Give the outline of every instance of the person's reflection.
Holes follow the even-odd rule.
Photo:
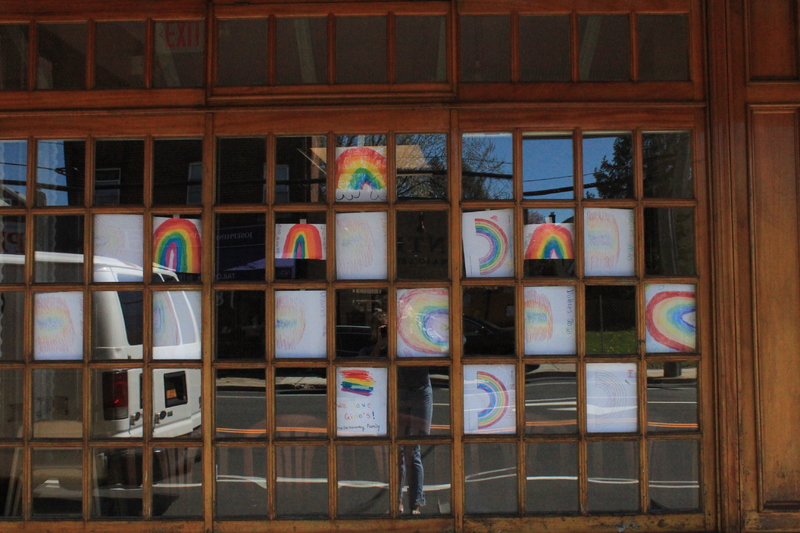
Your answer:
[[[387,315],[381,308],[376,308],[373,314],[370,325],[371,335],[370,342],[371,344],[361,348],[359,352],[359,356],[369,356],[373,357],[382,356],[387,356],[388,350],[388,338]]]
[[[432,390],[428,367],[424,366],[398,367],[398,434],[401,438],[425,435],[430,435],[433,403],[432,398]],[[409,505],[412,514],[420,514],[420,508],[425,505],[424,486],[424,474],[421,453],[421,446],[417,445],[400,445],[399,462],[400,490],[400,512],[403,513],[403,487],[408,484]]]

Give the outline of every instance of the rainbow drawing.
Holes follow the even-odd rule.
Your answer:
[[[386,201],[387,178],[387,164],[385,154],[385,147],[353,147],[339,149],[336,161],[336,196],[338,201]]]
[[[525,252],[525,259],[574,259],[573,239],[571,230],[563,225],[551,223],[537,224],[533,232]]]
[[[336,213],[336,271],[338,279],[385,279],[387,266],[387,216],[386,212]]]
[[[307,224],[294,224],[289,226],[284,238],[282,250],[276,257],[287,259],[325,259],[325,248],[319,225]]]
[[[508,238],[502,228],[492,220],[480,218],[475,218],[475,231],[478,236],[487,240],[489,244],[489,249],[485,255],[479,258],[479,266],[481,275],[488,275],[494,272],[504,264],[509,254],[509,243]]]
[[[35,359],[81,359],[83,355],[82,339],[83,323],[83,293],[73,293],[41,293],[35,295],[34,353]]]
[[[599,269],[604,270],[613,269],[617,264],[619,260],[621,247],[620,242],[620,233],[616,218],[606,210],[587,210],[585,224],[585,239],[587,270]]]
[[[524,324],[525,338],[526,343],[549,341],[553,337],[554,324],[552,308],[549,299],[545,295],[535,291],[530,291],[525,294]]]
[[[400,289],[398,293],[398,356],[433,356],[445,354],[449,351],[449,301],[447,289]]]
[[[153,294],[153,347],[175,346],[179,345],[181,340],[174,308],[168,293],[164,291],[155,291]]]
[[[694,352],[696,345],[696,327],[695,323],[696,305],[695,294],[691,291],[662,291],[654,294],[648,301],[646,307],[646,327],[648,338],[658,344],[648,343],[648,351],[657,351],[659,345],[678,352]]]
[[[183,273],[200,273],[201,269],[202,243],[198,221],[180,218],[170,218],[154,217],[153,247],[153,261],[164,268]]]
[[[279,350],[292,350],[299,344],[303,337],[306,328],[305,309],[301,301],[291,295],[284,293],[276,295],[275,311],[276,315],[275,335],[276,333],[276,348]]]
[[[371,396],[374,390],[375,380],[371,372],[363,369],[349,369],[340,371],[341,387],[342,392],[352,393],[363,396]]]
[[[489,397],[489,403],[485,408],[478,412],[478,430],[488,429],[503,419],[510,406],[510,396],[503,382],[494,375],[484,371],[477,371],[477,388],[486,393]]]

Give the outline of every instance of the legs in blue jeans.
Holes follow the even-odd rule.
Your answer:
[[[429,435],[432,415],[432,389],[430,383],[426,378],[427,383],[423,386],[412,390],[402,389],[398,390],[399,423],[399,435],[404,437]],[[400,499],[402,504],[402,489],[408,483],[409,505],[413,512],[425,505],[424,486],[424,473],[420,445],[405,445],[400,447],[399,455]]]

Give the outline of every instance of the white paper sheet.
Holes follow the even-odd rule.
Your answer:
[[[342,367],[337,369],[336,389],[337,417],[337,436],[384,436],[387,432],[387,368],[368,368]]]
[[[635,363],[587,363],[586,368],[587,410],[587,431],[592,433],[603,432],[637,432],[637,367]]]
[[[515,365],[464,365],[464,423],[465,433],[472,434],[507,434],[516,432],[515,375]]]
[[[449,353],[449,294],[447,289],[425,288],[418,289],[398,289],[397,294],[397,351],[398,357],[412,356],[425,357],[445,356]]]
[[[36,293],[34,297],[34,360],[79,360],[83,358],[83,292],[55,292],[53,293]]]
[[[337,213],[336,218],[336,263],[338,279],[387,279],[387,212],[360,212],[358,213]]]
[[[584,240],[585,276],[631,276],[635,274],[634,257],[634,210],[628,209],[586,208],[584,212]]]
[[[570,286],[560,286],[558,287],[525,287],[524,292],[525,305],[524,317],[525,355],[547,354],[576,354],[575,301],[575,288]]]
[[[696,352],[696,289],[694,285],[688,284],[645,284],[646,312],[646,349],[648,353],[691,352]]]
[[[467,277],[509,277],[514,275],[513,236],[513,209],[508,209],[499,210],[468,212],[462,214],[462,238],[465,263],[465,273]]]
[[[276,358],[296,358],[300,357],[319,358],[326,358],[326,292],[318,290],[310,291],[275,291],[275,340]]]

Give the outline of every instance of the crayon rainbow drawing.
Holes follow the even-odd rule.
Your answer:
[[[180,344],[180,334],[175,316],[173,305],[168,294],[164,291],[157,291],[153,293],[153,347],[176,346]]]
[[[278,257],[289,259],[325,259],[325,254],[323,240],[320,233],[320,229],[315,225],[311,224],[293,224],[289,229],[286,235],[282,252]]]
[[[200,231],[196,221],[179,218],[166,218],[154,217],[153,248],[153,261],[159,265],[176,272],[187,273],[200,273],[201,269],[202,245]]]
[[[646,306],[646,327],[648,336],[658,344],[678,352],[694,352],[696,345],[696,326],[695,322],[696,310],[695,292],[687,291],[663,291],[655,294],[648,302]]]
[[[363,369],[349,369],[341,371],[341,391],[355,394],[363,396],[371,396],[374,390],[375,380],[371,372]]]
[[[82,359],[82,330],[83,326],[82,293],[41,293],[35,295],[34,353],[36,359]]]
[[[553,337],[554,324],[552,308],[549,299],[545,295],[535,291],[530,291],[525,294],[524,322],[525,340],[526,343],[549,341]]]
[[[477,235],[487,240],[489,244],[489,249],[485,255],[479,258],[479,266],[481,275],[487,275],[493,273],[504,264],[509,253],[509,243],[508,238],[503,230],[498,224],[489,219],[475,218],[475,230]]]
[[[487,394],[489,398],[489,403],[485,408],[478,412],[478,430],[488,429],[503,419],[510,406],[510,396],[504,384],[497,377],[490,373],[483,371],[477,371],[477,388]]]
[[[586,209],[585,231],[586,239],[585,243],[586,263],[587,271],[614,269],[619,261],[621,248],[620,237],[620,230],[615,216],[606,210],[592,210]]]
[[[341,279],[386,279],[386,223],[387,217],[385,212],[372,212],[370,213],[340,213],[336,215],[336,265],[337,277]]]
[[[299,301],[290,294],[284,292],[277,295],[275,304],[276,322],[275,328],[276,340],[276,348],[279,350],[292,350],[299,344],[303,337],[306,328],[305,311],[302,301]]]
[[[447,289],[400,289],[398,293],[398,356],[433,356],[445,354],[449,351],[449,312],[448,293]]]
[[[525,259],[574,259],[573,237],[570,229],[562,225],[551,223],[537,224],[525,252]]]
[[[387,185],[386,179],[387,171],[387,164],[385,154],[385,147],[353,147],[342,149],[336,160],[336,185],[337,200],[385,201]]]

